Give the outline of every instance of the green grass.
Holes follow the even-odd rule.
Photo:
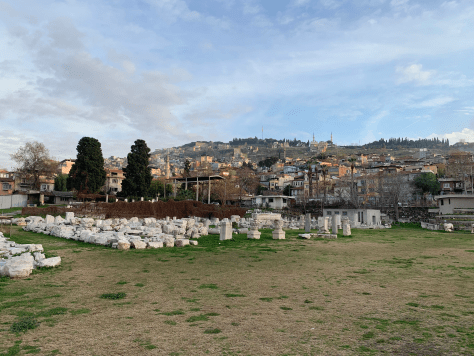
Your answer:
[[[200,289],[218,289],[218,286],[215,284],[203,284],[198,287]]]
[[[39,325],[39,323],[35,316],[23,316],[12,323],[12,324],[9,331],[17,333],[20,332],[24,332],[37,328]]]
[[[236,294],[228,293],[224,295],[226,296],[225,297],[229,298],[244,297],[246,296],[242,294]]]
[[[184,311],[180,310],[174,310],[176,311],[167,312],[163,312],[162,315],[171,316],[177,315],[181,315],[185,314]]]
[[[50,316],[66,314],[68,309],[66,308],[61,307],[57,307],[44,311],[42,311],[36,314],[37,317],[50,317]]]
[[[126,293],[122,292],[118,292],[120,293],[110,293],[102,294],[100,297],[100,298],[105,299],[115,300],[122,299],[126,297]]]
[[[80,308],[82,309],[72,310],[69,311],[71,315],[77,315],[90,313],[90,309],[84,308]]]
[[[206,334],[216,334],[221,333],[221,330],[217,328],[213,328],[215,329],[207,329],[203,332]]]

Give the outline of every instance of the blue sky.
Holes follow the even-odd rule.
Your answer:
[[[328,140],[332,131],[336,144],[364,143],[383,138],[400,137],[419,138],[432,137],[449,138],[452,144],[462,138],[474,142],[474,3],[469,1],[361,0],[118,0],[101,1],[0,0],[0,167],[12,168],[9,154],[28,141],[36,140],[44,143],[56,159],[75,158],[77,143],[82,136],[96,137],[102,144],[104,156],[126,156],[136,138],[145,139],[151,149],[170,147],[198,140],[228,141],[235,137],[260,137],[262,128],[264,137],[310,140],[314,132],[316,140]]]

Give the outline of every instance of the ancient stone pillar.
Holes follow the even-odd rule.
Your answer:
[[[260,239],[261,234],[258,230],[259,224],[257,220],[252,220],[251,224],[249,225],[251,226],[250,229],[247,234],[248,239]]]
[[[333,216],[332,221],[332,234],[338,235],[337,234],[338,231],[337,216]]]
[[[308,233],[311,231],[311,214],[309,213],[306,214],[305,223],[305,232]]]
[[[232,239],[232,227],[231,222],[226,219],[224,219],[220,224],[220,240],[228,240]]]
[[[285,239],[285,233],[282,229],[283,225],[283,222],[280,218],[279,220],[275,220],[274,226],[275,230],[272,232],[273,238],[274,239]]]
[[[343,220],[342,218],[342,222],[343,236],[351,236],[351,231],[350,222],[348,218],[344,218]]]

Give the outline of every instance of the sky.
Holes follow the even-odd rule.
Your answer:
[[[114,156],[125,157],[136,139],[144,139],[152,151],[200,140],[226,142],[235,138],[259,137],[281,139],[328,140],[332,132],[334,144],[344,145],[397,137],[420,138],[448,138],[452,144],[461,140],[474,142],[474,3],[470,0],[448,1],[382,0],[24,0],[0,0],[0,168],[14,168],[9,155],[30,140],[43,142],[55,159],[75,158],[77,143],[84,135],[101,141],[104,157]]]

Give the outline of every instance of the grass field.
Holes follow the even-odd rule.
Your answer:
[[[301,240],[296,238],[298,231],[287,232],[287,240],[272,241],[270,230],[264,230],[261,240],[246,240],[246,235],[237,235],[234,241],[219,242],[217,234],[200,238],[198,247],[121,251],[23,231],[14,227],[12,239],[20,243],[42,243],[48,255],[59,255],[62,259],[62,267],[37,272],[25,280],[0,279],[0,355],[34,354],[47,355],[386,355],[474,355],[474,238],[471,234],[435,232],[413,228],[393,228],[389,230],[353,230],[353,237],[331,240]]]

